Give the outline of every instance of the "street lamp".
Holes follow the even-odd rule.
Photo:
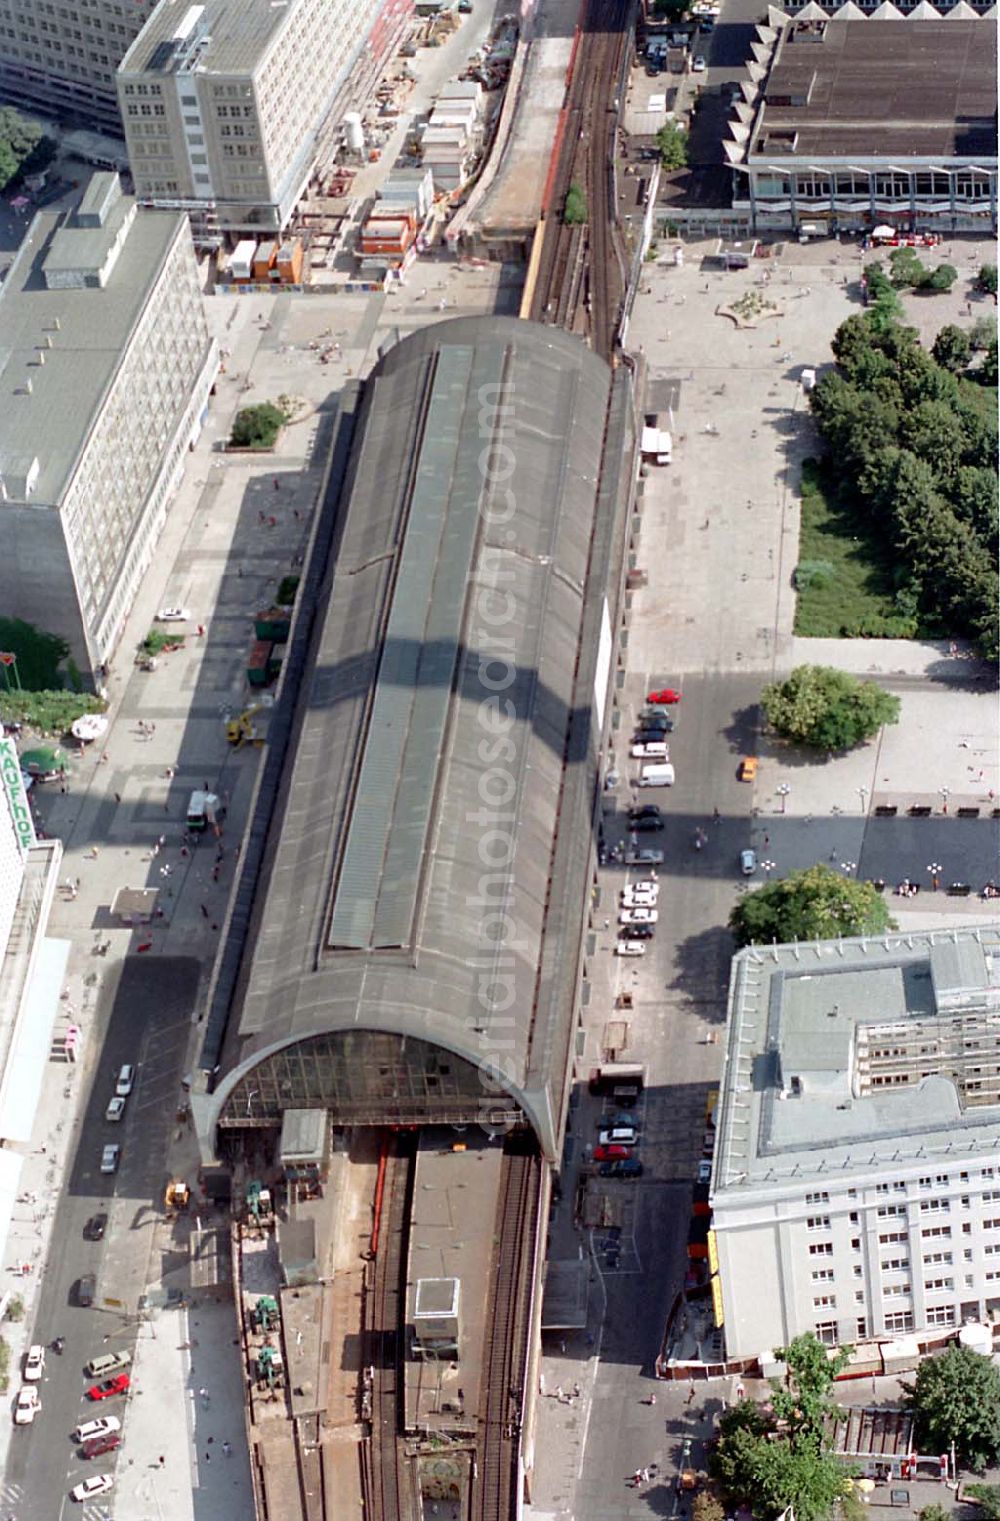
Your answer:
[[[867,809],[866,805],[869,788],[860,785],[857,789],[860,798],[861,806],[861,811],[863,815],[866,814]]]
[[[926,868],[931,877],[931,883],[933,891],[938,891],[939,887],[939,880],[942,867],[940,863],[929,863]]]
[[[770,873],[776,868],[776,864],[773,860],[767,859],[769,860],[764,860],[760,863],[762,871],[764,872],[767,880],[769,881]]]
[[[791,790],[790,785],[783,782],[777,786],[776,791],[781,800],[781,813],[785,815],[787,802],[787,798]]]
[[[950,788],[946,786],[943,786],[938,789],[942,798],[942,813],[947,814],[948,808],[948,801],[950,794]]]
[[[857,868],[857,863],[853,861],[842,861],[840,864],[841,870],[848,874],[853,874]]]

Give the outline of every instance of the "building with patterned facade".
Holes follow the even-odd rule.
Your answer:
[[[188,210],[198,243],[218,242],[225,233],[273,233],[285,228],[320,159],[333,152],[334,136],[359,80],[371,82],[373,37],[386,57],[410,12],[410,0],[292,0],[278,7],[267,0],[211,0],[195,5],[185,0],[162,0],[118,70],[118,88],[136,194],[144,203]]]
[[[156,0],[78,0],[72,7],[52,0],[0,0],[0,98],[8,103],[120,135],[121,127],[115,79],[116,69],[152,11]]]
[[[129,609],[152,556],[190,445],[199,432],[218,366],[217,347],[208,332],[189,226],[182,214],[141,210],[111,172],[95,173],[76,212],[37,214],[0,291],[0,521],[5,549],[0,564],[0,603],[8,616],[22,618],[64,638],[84,682],[95,685],[116,648]]]
[[[904,231],[969,232],[988,236],[997,226],[997,13],[979,17],[954,8],[944,20],[928,4],[904,14],[886,2],[869,17],[846,3],[832,20],[815,5],[791,19],[774,7],[757,27],[745,78],[734,102],[725,150],[733,172],[733,210],[747,214],[753,231],[863,232],[883,223]]]
[[[810,1331],[831,1346],[957,1326],[969,1321],[1000,1322],[1000,923],[973,928],[743,950],[735,959],[730,983],[726,1059],[719,1104],[711,1192],[715,1302],[729,1357],[754,1357]]]

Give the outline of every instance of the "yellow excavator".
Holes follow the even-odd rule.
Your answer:
[[[273,699],[268,693],[265,701],[263,697],[238,714],[226,716],[225,727],[227,741],[235,749],[246,743],[262,744],[266,738],[269,711],[273,704]]]

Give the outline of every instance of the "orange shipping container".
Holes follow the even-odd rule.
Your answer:
[[[264,241],[258,247],[253,262],[253,276],[255,281],[268,281],[277,253],[277,245],[272,241]]]
[[[293,239],[281,245],[278,251],[276,264],[278,275],[283,284],[297,284],[301,282],[303,263],[303,248],[300,239]]]

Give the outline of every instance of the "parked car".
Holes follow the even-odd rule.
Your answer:
[[[115,1353],[111,1352],[101,1354],[91,1360],[85,1367],[85,1374],[91,1378],[98,1380],[107,1378],[130,1367],[132,1361],[131,1354],[125,1351]]]
[[[669,758],[668,746],[663,742],[656,739],[643,739],[639,742],[633,744],[630,749],[631,758],[658,759],[665,760]]]
[[[658,920],[658,910],[651,906],[642,906],[620,910],[618,917],[619,923],[623,925],[642,924],[655,924]]]
[[[99,1241],[103,1239],[106,1230],[108,1218],[107,1213],[101,1212],[89,1218],[84,1228],[83,1235],[85,1239],[92,1241]]]
[[[647,946],[644,940],[631,938],[623,940],[619,940],[615,947],[615,954],[621,957],[641,957],[646,954]]]
[[[651,818],[662,819],[662,811],[658,805],[654,804],[645,804],[647,805],[634,806],[629,809],[628,814],[630,821],[635,822],[643,818]]]
[[[628,1157],[623,1159],[611,1161],[599,1168],[600,1176],[608,1178],[637,1179],[643,1175],[643,1164],[636,1158]]]
[[[107,1493],[114,1487],[114,1474],[107,1473],[100,1475],[95,1475],[83,1481],[72,1488],[69,1495],[74,1501],[83,1502]]]
[[[655,925],[647,924],[633,924],[619,929],[619,937],[620,941],[637,940],[649,940],[655,936]]]
[[[698,55],[694,57],[692,64],[692,72],[697,73],[705,72],[707,67],[706,58],[702,55]]]
[[[113,1377],[91,1387],[87,1391],[87,1398],[95,1402],[126,1393],[130,1386],[130,1376],[126,1373],[119,1373]]]
[[[663,712],[661,708],[647,707],[641,710],[638,721],[638,727],[643,728],[657,729],[666,732],[671,732],[676,726],[676,719],[674,715]]]
[[[654,832],[662,830],[665,826],[665,821],[662,815],[654,816],[650,815],[630,822],[630,829],[637,832]]]
[[[631,1152],[629,1147],[622,1144],[615,1143],[606,1145],[599,1145],[594,1148],[593,1158],[594,1162],[606,1162],[614,1160],[624,1160],[630,1158]]]
[[[602,1115],[596,1122],[597,1129],[621,1125],[631,1128],[635,1128],[635,1117],[630,1111]]]
[[[738,774],[739,780],[743,782],[753,782],[756,778],[758,767],[758,761],[757,757],[743,757],[740,762]]]
[[[38,1390],[32,1383],[22,1387],[18,1394],[14,1412],[14,1423],[20,1425],[33,1423],[35,1417],[40,1410],[41,1406]]]
[[[96,1439],[121,1431],[121,1421],[115,1416],[103,1416],[93,1420],[82,1422],[76,1429],[74,1433],[74,1440],[81,1444]]]
[[[131,1093],[134,1085],[135,1075],[134,1064],[125,1064],[120,1068],[116,1082],[115,1095],[126,1099]]]
[[[711,1159],[703,1159],[698,1162],[697,1181],[700,1185],[711,1182],[712,1167],[712,1163]]]
[[[89,1308],[93,1303],[96,1287],[95,1275],[89,1274],[79,1278],[76,1287],[76,1302],[80,1307]]]
[[[649,692],[646,699],[649,704],[658,705],[672,705],[680,702],[682,694],[675,689],[663,688]]]
[[[160,609],[156,615],[156,622],[182,622],[190,620],[190,610],[182,606],[168,606]]]
[[[658,896],[644,891],[636,892],[626,890],[621,894],[620,909],[655,908],[658,902]]]
[[[105,1120],[113,1123],[121,1121],[124,1115],[126,1104],[126,1099],[115,1095],[109,1102],[105,1111]]]
[[[646,746],[655,745],[666,745],[666,737],[670,731],[654,726],[645,726],[636,730],[633,739],[633,744]],[[634,748],[631,754],[635,754]]]
[[[598,1134],[598,1141],[600,1146],[619,1145],[625,1147],[633,1147],[637,1141],[637,1131],[633,1125],[626,1125],[602,1129]]]
[[[121,1147],[116,1143],[105,1145],[102,1151],[100,1170],[102,1174],[112,1174],[116,1172],[120,1163]]]
[[[24,1373],[24,1379],[29,1382],[37,1382],[42,1378],[45,1364],[45,1354],[43,1346],[37,1344],[29,1347],[25,1358]]]
[[[650,866],[664,864],[664,853],[661,849],[642,847],[627,851],[625,855],[625,861],[626,865]]]
[[[118,1448],[121,1442],[120,1433],[110,1432],[102,1436],[86,1441],[82,1445],[82,1456],[86,1459],[101,1456]]]
[[[745,849],[740,852],[740,868],[743,875],[748,876],[755,874],[757,864],[757,858],[754,849]]]

